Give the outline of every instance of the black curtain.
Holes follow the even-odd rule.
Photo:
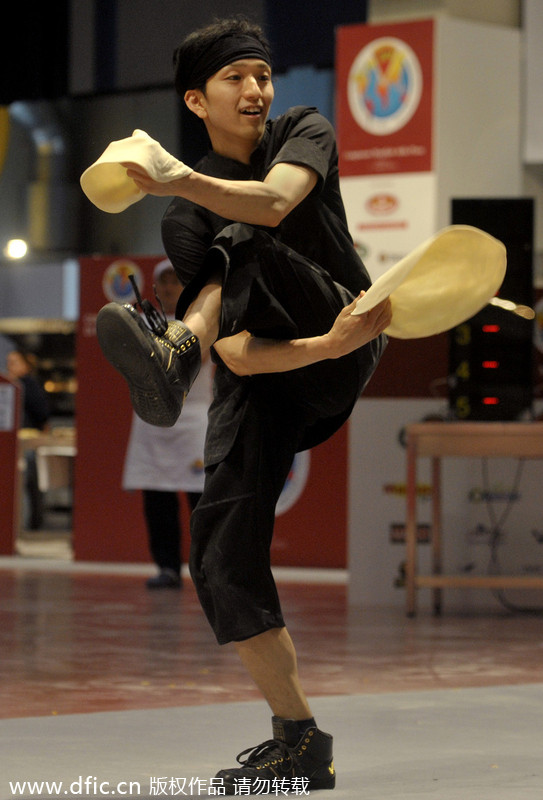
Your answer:
[[[3,40],[0,68],[0,105],[7,105],[15,101],[59,98],[68,94],[69,28],[69,0],[55,0],[55,2],[29,3],[10,3],[9,12],[4,13]]]
[[[311,65],[321,68],[331,68],[334,63],[335,37],[335,28],[340,25],[365,23],[367,18],[367,0],[316,0],[312,3],[302,0],[267,0],[265,11],[265,28],[272,47],[275,70],[280,72],[294,66]]]

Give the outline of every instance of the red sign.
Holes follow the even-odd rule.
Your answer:
[[[5,376],[0,375],[0,484],[2,488],[2,501],[0,505],[0,555],[13,555],[20,525],[19,512],[20,512],[19,497],[21,485],[21,479],[18,466],[19,456],[18,432],[20,420],[21,388]]]
[[[432,107],[434,22],[426,20],[385,25],[363,25],[345,26],[338,29],[336,45],[336,76],[337,122],[340,172],[342,176],[382,174],[409,172],[426,172],[432,170]]]
[[[109,301],[133,302],[134,296],[128,275],[134,274],[141,292],[152,299],[152,272],[155,265],[162,257],[90,257],[80,259],[80,315],[77,332],[77,361],[78,387],[76,411],[78,450],[75,473],[73,542],[75,559],[79,561],[136,562],[150,561],[140,493],[127,493],[121,486],[123,466],[133,414],[126,385],[122,378],[104,358],[97,341],[95,323],[98,310]]]

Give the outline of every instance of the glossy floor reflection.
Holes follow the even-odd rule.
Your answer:
[[[218,647],[202,614],[190,579],[182,592],[148,592],[142,575],[31,568],[4,559],[0,568],[0,718],[8,718],[203,705],[260,699],[230,647]],[[414,619],[407,619],[401,609],[349,609],[346,585],[280,582],[280,588],[287,624],[297,647],[303,683],[309,696],[324,696],[543,683],[543,619],[539,616],[507,613],[431,616],[425,609]]]

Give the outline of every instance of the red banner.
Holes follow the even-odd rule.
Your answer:
[[[73,543],[75,560],[113,562],[137,562],[150,561],[140,493],[128,493],[121,488],[123,466],[133,413],[126,384],[104,357],[97,341],[95,324],[98,310],[109,301],[130,302],[134,299],[129,274],[135,275],[141,291],[147,295],[152,284],[152,269],[161,258],[123,257],[86,258],[80,259],[80,312],[76,343],[78,383],[76,406],[77,444],[74,497],[74,524]]]
[[[341,176],[432,171],[432,110],[434,21],[428,20],[382,25],[357,25],[340,27],[337,34],[336,47],[336,83],[338,140]]]
[[[2,488],[2,501],[0,505],[0,555],[12,555],[15,548],[15,543],[20,527],[20,493],[22,477],[18,463],[20,454],[18,440],[18,432],[20,421],[21,388],[5,376],[0,375],[0,484]]]

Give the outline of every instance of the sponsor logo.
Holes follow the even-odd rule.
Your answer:
[[[371,42],[360,51],[353,62],[348,77],[347,93],[350,110],[357,124],[368,133],[378,136],[389,135],[403,128],[412,117],[418,107],[422,92],[422,71],[417,57],[412,49],[403,41],[394,37],[381,37]]]
[[[102,283],[103,290],[105,295],[109,301],[123,303],[132,302],[134,298],[133,288],[128,276],[133,274],[141,293],[144,281],[143,274],[139,266],[134,262],[128,259],[120,259],[111,263],[104,272]]]
[[[276,517],[284,513],[294,506],[304,491],[308,479],[310,467],[310,451],[304,451],[296,454],[290,471],[276,507]]]
[[[379,193],[368,198],[365,205],[367,210],[371,215],[378,216],[390,214],[398,209],[399,203],[398,199],[395,195],[388,193]]]

